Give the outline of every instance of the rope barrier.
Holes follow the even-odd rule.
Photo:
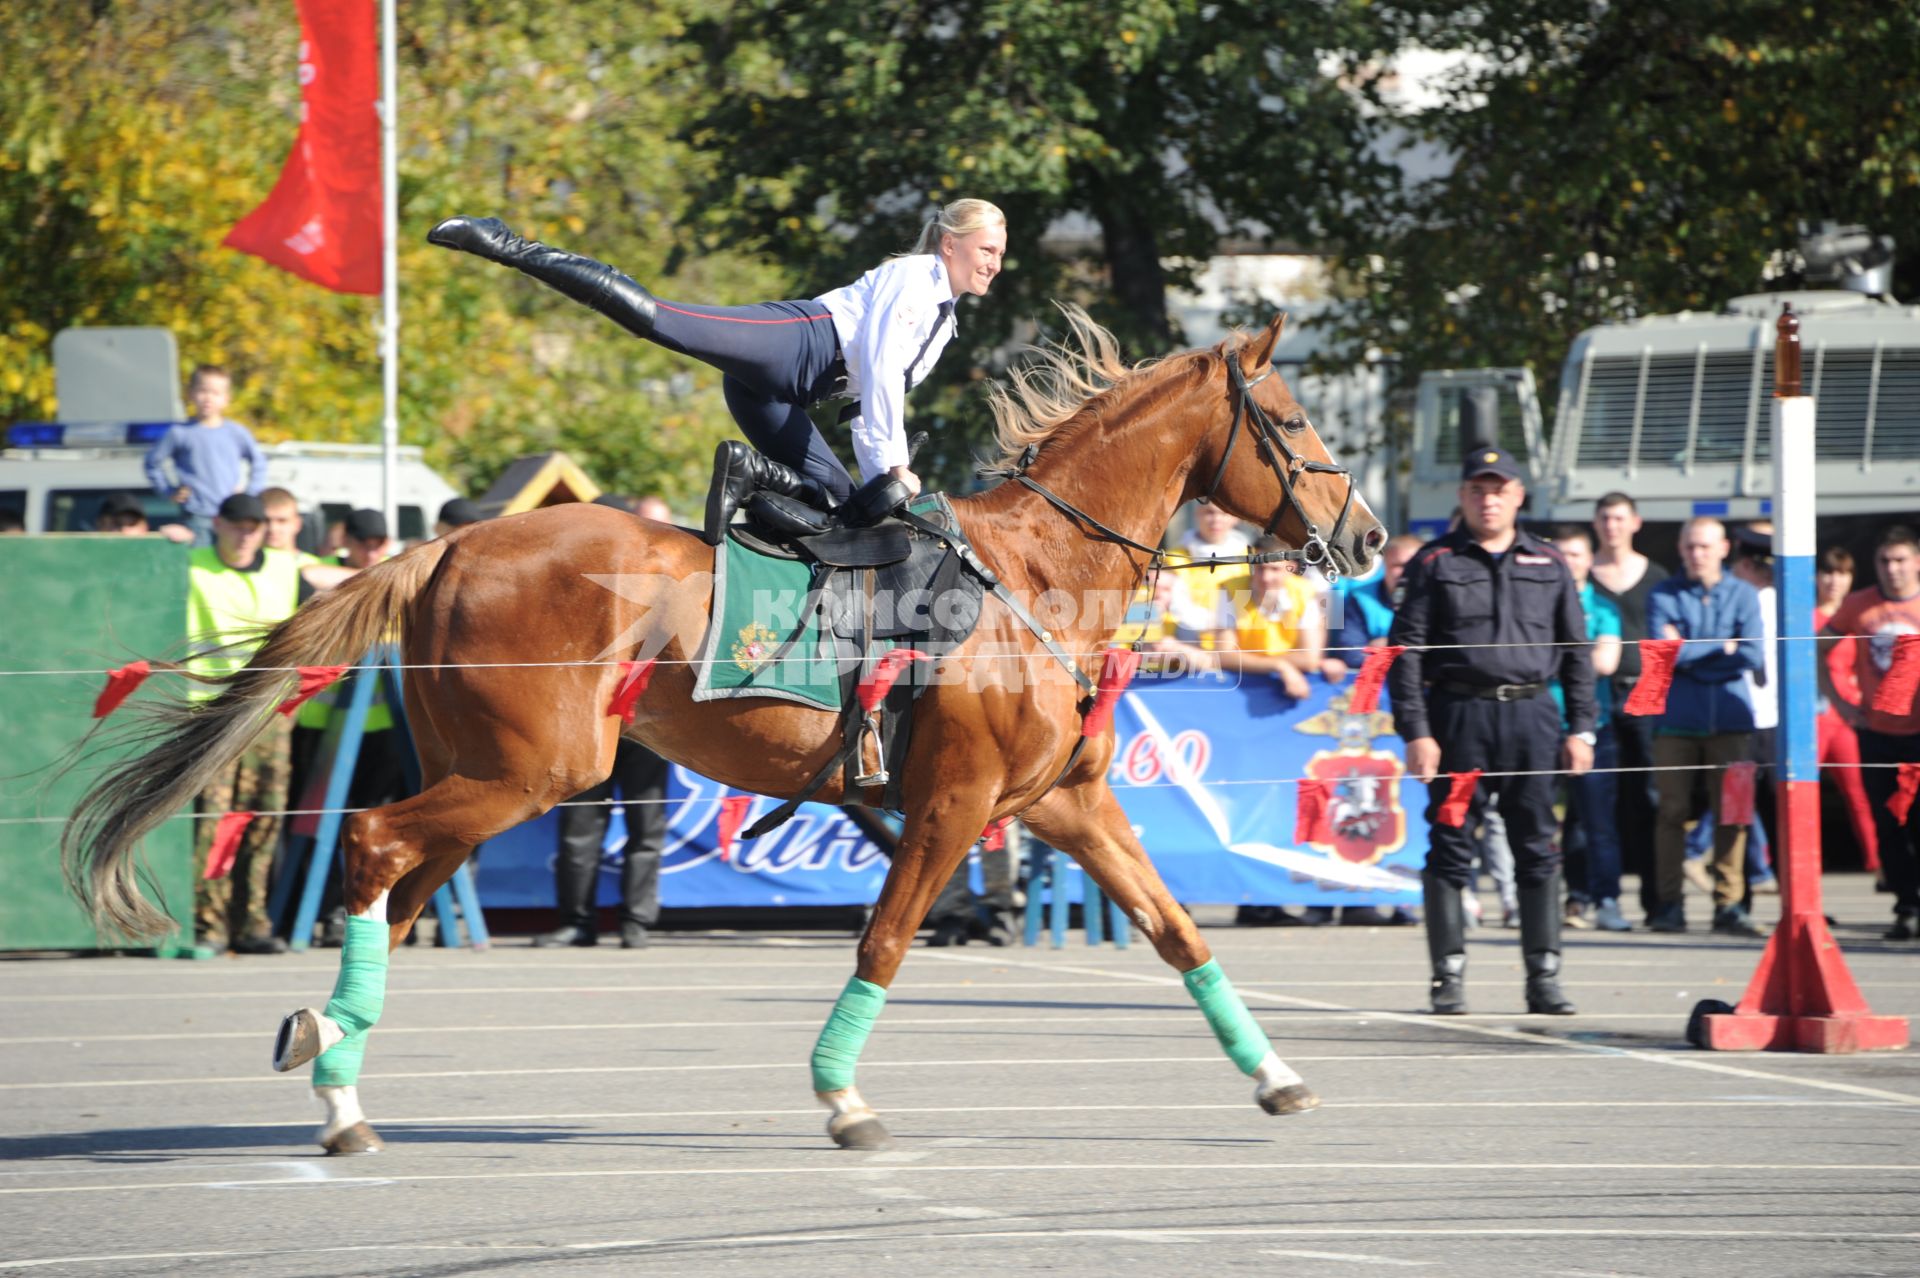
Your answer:
[[[1111,784],[1115,791],[1156,788],[1178,788],[1189,783],[1208,788],[1291,785],[1309,781],[1324,781],[1328,778],[1294,777],[1149,782]],[[1658,765],[1591,769],[1583,775],[1618,775],[1686,771],[1725,771],[1726,764]],[[696,801],[691,799],[622,799],[567,801],[552,805],[553,809],[567,808],[681,805]],[[281,818],[335,814],[351,815],[375,809],[367,808],[256,810],[252,816]],[[1482,781],[1535,776],[1571,776],[1565,769],[1496,772],[1487,770],[1477,774]],[[1900,769],[1901,763],[1867,763],[1820,764],[1820,770]],[[0,818],[0,826],[65,823],[67,816]],[[218,820],[223,813],[182,813],[172,815],[165,820]],[[1409,774],[1402,774],[1395,783],[1429,784]],[[1449,776],[1443,771],[1435,776],[1436,781]]]
[[[590,669],[621,666],[628,658],[567,661],[400,663],[338,667],[345,673],[373,670],[547,669],[581,668]],[[1498,649],[1592,647],[1593,640],[1510,643],[1406,645],[1404,651],[1420,653]],[[110,675],[118,668],[63,668],[38,670],[0,670],[0,677],[94,677]],[[1026,661],[1038,654],[1024,651],[1016,653],[994,652],[940,654],[939,661]],[[1681,639],[1682,644],[1764,643],[1769,641],[1753,635]],[[1772,642],[1784,643],[1826,639],[1834,642],[1867,637],[1816,635],[1777,636]],[[1365,653],[1376,650],[1375,645],[1322,647],[1322,657],[1346,653]],[[185,663],[196,659],[187,657],[183,662],[153,667],[151,675],[191,674]],[[831,663],[843,659],[836,656],[796,655],[785,660],[810,663]],[[293,675],[311,667],[250,667],[253,671]],[[1069,658],[1092,660],[1103,656],[1111,647],[1082,652],[1067,651]],[[653,658],[658,665],[695,666],[702,664],[698,659]],[[1250,655],[1284,655],[1298,648],[1270,649],[1236,649]],[[1196,651],[1216,651],[1191,645]]]

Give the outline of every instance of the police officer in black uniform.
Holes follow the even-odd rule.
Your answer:
[[[1465,888],[1471,881],[1472,839],[1492,790],[1505,820],[1516,863],[1528,1011],[1569,1016],[1576,1010],[1559,987],[1561,896],[1560,860],[1552,808],[1556,769],[1579,775],[1591,768],[1596,718],[1593,675],[1583,610],[1570,572],[1554,546],[1519,530],[1516,520],[1526,495],[1521,470],[1507,451],[1484,445],[1468,452],[1459,493],[1462,517],[1458,527],[1419,550],[1407,566],[1389,643],[1407,647],[1389,672],[1396,729],[1407,743],[1407,772],[1429,782],[1430,849],[1423,877],[1434,1014],[1464,1014]],[[1451,789],[1448,774],[1476,770],[1534,775],[1490,777],[1476,788],[1463,827],[1441,825],[1437,816]],[[1565,692],[1567,732],[1548,686],[1557,676]]]

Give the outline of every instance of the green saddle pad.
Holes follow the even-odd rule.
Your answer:
[[[814,564],[767,555],[729,537],[715,551],[713,619],[698,656],[694,701],[709,701],[737,697],[775,697],[834,712],[842,709],[841,662],[854,663],[860,655],[836,643],[817,614],[809,620],[803,632],[781,653],[804,611],[813,578]],[[926,494],[910,503],[908,509],[924,516],[940,504],[940,494]],[[874,640],[869,649],[876,657],[897,645],[891,640]]]

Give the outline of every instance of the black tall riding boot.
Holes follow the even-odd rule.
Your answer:
[[[457,216],[441,222],[428,233],[429,242],[510,266],[603,314],[637,336],[650,339],[654,331],[656,304],[654,297],[635,281],[607,264],[517,236],[498,219]]]
[[[1527,975],[1526,996],[1529,1012],[1552,1015],[1573,1015],[1578,1011],[1562,990],[1557,979],[1561,963],[1561,911],[1562,883],[1557,871],[1546,883],[1519,887],[1521,943]]]
[[[796,499],[823,511],[833,506],[832,498],[818,482],[760,454],[744,442],[728,439],[716,448],[713,479],[707,502],[704,529],[705,540],[711,545],[718,545],[723,540],[737,510],[755,491],[764,490]]]
[[[1432,1012],[1437,1015],[1461,1015],[1467,1012],[1464,992],[1465,952],[1465,911],[1460,888],[1426,872],[1423,876],[1425,922],[1432,974],[1431,987]]]

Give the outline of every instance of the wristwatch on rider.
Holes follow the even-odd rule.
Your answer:
[[[1570,734],[1573,739],[1578,740],[1590,747],[1597,746],[1597,734],[1592,730]]]

